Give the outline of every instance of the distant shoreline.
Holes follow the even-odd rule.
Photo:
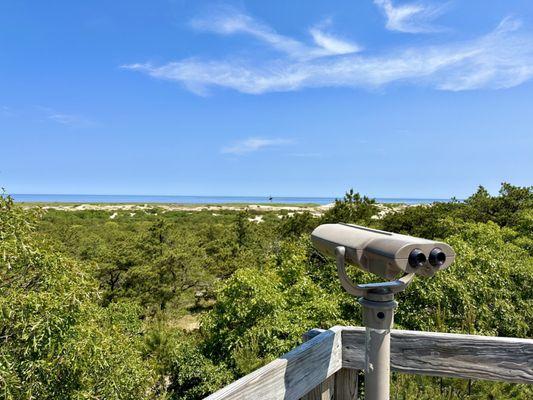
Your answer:
[[[11,194],[15,202],[25,204],[44,205],[68,205],[72,206],[79,205],[141,205],[148,204],[166,206],[216,206],[220,205],[241,207],[258,204],[279,207],[289,206],[312,207],[327,205],[335,201],[335,197],[293,197],[233,196],[170,196],[148,195],[87,195],[81,194],[77,195],[49,194]],[[375,198],[376,202],[386,204],[429,204],[435,202],[443,202],[450,201],[450,199],[424,198]]]
[[[113,213],[113,219],[117,212],[127,212],[134,216],[136,212],[155,212],[152,210],[159,210],[163,212],[181,211],[188,212],[198,212],[205,211],[215,213],[225,211],[248,211],[257,213],[272,212],[302,213],[307,211],[316,216],[320,216],[335,204],[334,199],[326,199],[331,201],[324,204],[313,202],[296,202],[300,200],[311,200],[307,198],[290,198],[291,202],[267,202],[214,202],[210,203],[150,202],[146,201],[128,202],[97,202],[23,201],[16,202],[25,208],[39,207],[45,210],[52,210],[72,212],[83,211],[101,211]],[[376,198],[379,217],[408,207],[420,205],[428,205],[437,201],[450,201],[435,199],[387,199],[385,203]],[[248,200],[252,198],[239,198],[239,200]],[[208,199],[198,197],[195,199]]]

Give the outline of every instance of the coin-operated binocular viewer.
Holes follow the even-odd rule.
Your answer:
[[[360,297],[359,302],[363,308],[363,322],[366,328],[365,383],[366,398],[370,400],[382,400],[389,399],[390,374],[390,330],[393,324],[394,311],[397,305],[393,295],[404,290],[416,275],[431,277],[438,271],[446,268],[454,261],[455,253],[448,244],[368,228],[360,226],[340,223],[319,225],[312,233],[311,237],[314,247],[325,255],[335,257],[340,281],[344,289],[350,294]],[[346,274],[346,263],[354,265],[366,271],[377,275],[388,281],[379,283],[355,284]]]

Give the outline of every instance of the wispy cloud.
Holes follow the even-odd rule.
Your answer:
[[[297,40],[280,34],[270,27],[259,21],[233,8],[228,7],[224,7],[211,14],[207,17],[193,20],[191,24],[194,29],[227,35],[236,34],[248,34],[293,58],[304,60],[341,54],[347,54],[359,51],[360,47],[356,44],[344,39],[339,38],[329,33],[324,32],[320,26],[311,29],[310,33],[314,39],[315,45],[308,45]]]
[[[48,119],[63,125],[72,126],[83,124],[87,123],[84,119],[76,115],[63,114],[59,113],[55,113],[47,116]]]
[[[430,24],[430,23],[444,12],[444,5],[435,6],[437,5],[418,3],[411,3],[395,6],[391,0],[374,0],[374,2],[383,12],[387,19],[386,28],[390,30],[408,33],[425,33],[438,31],[443,29]]]
[[[229,146],[223,147],[220,151],[225,154],[241,155],[258,151],[265,148],[286,145],[293,143],[293,141],[288,139],[284,139],[276,138],[272,139],[264,138],[252,137],[235,143]]]
[[[432,46],[419,46],[399,48],[375,53],[343,53],[351,48],[343,48],[342,42],[331,41],[332,37],[323,34],[321,30],[313,32],[316,44],[320,42],[322,47],[315,47],[335,54],[319,57],[293,57],[290,49],[294,47],[301,54],[302,44],[289,38],[281,37],[264,25],[251,24],[252,18],[239,14],[232,23],[226,18],[212,25],[210,29],[219,32],[246,32],[255,37],[262,37],[265,42],[276,49],[284,49],[286,55],[272,58],[243,59],[229,58],[222,60],[206,60],[191,58],[160,65],[148,63],[139,63],[123,66],[124,68],[145,73],[155,78],[179,82],[195,93],[204,94],[212,87],[227,88],[250,94],[299,90],[304,88],[323,87],[345,87],[374,89],[395,83],[426,85],[440,90],[457,91],[479,89],[495,89],[508,88],[522,84],[533,77],[533,35],[520,29],[520,21],[506,17],[492,32],[467,41],[440,44]]]
[[[329,19],[310,29],[310,33],[316,45],[333,55],[339,55],[355,53],[361,51],[362,49],[359,45],[348,41],[326,31],[325,28],[331,24],[331,20]]]
[[[0,105],[0,116],[7,117],[11,117],[15,115],[15,113],[12,108],[4,105]]]
[[[41,122],[46,121],[51,121],[55,123],[70,127],[74,127],[78,128],[96,125],[96,122],[88,118],[81,115],[59,112],[49,107],[38,105],[31,106],[26,108],[22,108],[14,109],[8,106],[0,105],[0,116],[7,117],[13,117],[27,119],[31,120],[36,119]]]
[[[292,56],[301,56],[305,55],[310,51],[307,47],[298,41],[288,37],[279,34],[269,27],[255,20],[249,16],[238,12],[232,9],[224,9],[217,12],[206,18],[196,19],[191,22],[191,26],[198,30],[228,35],[237,34],[247,34],[267,43],[275,49],[279,50]]]
[[[45,115],[46,119],[65,126],[78,128],[83,127],[91,126],[95,124],[95,122],[81,115],[59,112],[51,108],[47,107],[40,106],[38,107]]]
[[[324,155],[321,153],[289,153],[287,154],[289,157],[304,158],[322,158]]]

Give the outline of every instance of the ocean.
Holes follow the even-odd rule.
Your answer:
[[[35,203],[116,203],[164,204],[166,203],[177,204],[225,204],[234,203],[257,204],[305,204],[309,203],[322,205],[331,203],[336,199],[333,197],[274,197],[270,200],[269,196],[181,196],[159,195],[98,195],[76,194],[11,194],[16,202]],[[429,204],[435,202],[445,202],[450,200],[448,199],[416,198],[375,198],[378,203]]]

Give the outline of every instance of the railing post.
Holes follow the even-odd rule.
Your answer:
[[[335,400],[358,400],[358,370],[346,368],[341,368],[335,375]]]
[[[335,394],[335,375],[332,375],[300,399],[303,400],[332,400],[336,399]]]
[[[340,370],[319,384],[312,390],[300,399],[302,400],[357,400],[358,396],[358,370],[345,368],[341,368]],[[303,334],[303,340],[308,341],[325,331],[321,329],[313,329]]]

